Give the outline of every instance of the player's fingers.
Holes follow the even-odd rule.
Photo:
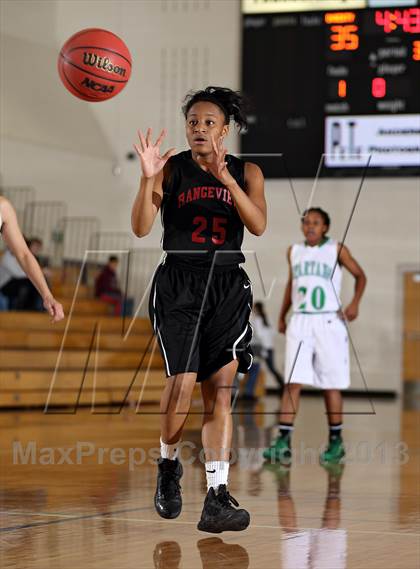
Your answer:
[[[212,145],[214,151],[217,157],[218,153],[218,148],[214,137],[211,137]]]
[[[133,144],[133,146],[135,150],[139,157],[140,155],[141,157],[141,151],[139,147],[137,146],[139,145]]]
[[[158,147],[159,147],[166,135],[166,129],[162,129],[162,130],[159,136],[156,141],[155,146]]]
[[[146,140],[142,131],[140,130],[139,129],[138,133],[141,144],[142,152],[144,152],[147,146],[146,141]]]
[[[146,134],[146,144],[148,148],[150,145],[152,131],[153,130],[149,127]]]

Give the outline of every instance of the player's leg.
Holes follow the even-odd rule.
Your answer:
[[[291,320],[286,335],[285,372],[286,383],[283,392],[278,423],[276,429],[275,437],[270,446],[263,451],[264,458],[272,463],[279,462],[284,465],[291,465],[291,440],[294,427],[294,421],[298,411],[302,384],[313,384],[313,368],[312,364],[313,348],[310,325],[304,315],[294,315]]]
[[[162,394],[160,404],[160,413],[161,439],[167,445],[175,445],[180,439],[182,434],[182,430],[189,412],[193,390],[196,382],[197,373],[185,373],[167,378],[167,382]]]
[[[232,436],[231,395],[232,387],[238,364],[237,360],[233,360],[201,383],[204,410],[202,432],[202,441],[205,454],[205,463],[208,492],[205,501],[198,529],[214,533],[219,533],[223,531],[239,531],[245,529],[249,524],[250,519],[247,511],[233,506],[239,504],[230,495],[227,489],[228,483],[229,464]]]
[[[181,513],[182,505],[180,482],[183,472],[182,465],[178,458],[178,447],[182,432],[190,407],[192,394],[196,380],[197,373],[185,373],[169,377],[162,395],[160,405],[160,413],[161,435],[160,439],[161,455],[158,461],[158,469],[157,486],[154,500],[156,510],[161,517],[168,519],[176,518]]]
[[[345,452],[342,436],[343,408],[343,403],[341,391],[349,386],[350,381],[348,343],[347,329],[342,320],[336,315],[325,315],[319,318],[315,331],[315,371],[319,382],[318,386],[324,390],[326,412],[329,425],[329,439],[327,449],[321,454],[320,459],[322,463],[338,463],[344,458]]]
[[[198,366],[198,344],[195,340],[198,324],[199,300],[194,293],[198,288],[195,275],[164,263],[158,267],[152,285],[149,303],[149,316],[154,329],[165,366],[167,382],[161,398],[160,411],[161,435],[161,455],[158,461],[157,489],[155,495],[155,508],[160,516],[166,518],[175,518],[180,514],[182,506],[180,479],[182,475],[182,465],[178,459],[177,452],[183,428],[190,406],[192,392],[196,381]]]
[[[284,465],[290,465],[292,456],[291,449],[291,440],[294,427],[294,421],[298,411],[300,398],[301,387],[301,383],[288,383],[285,387],[282,395],[281,404],[281,409],[279,416],[276,435],[270,446],[263,451],[263,457],[270,462],[279,462]]]
[[[328,447],[321,455],[321,463],[334,463],[339,462],[344,457],[345,453],[342,436],[343,418],[343,403],[341,391],[337,389],[327,389],[324,393],[324,397],[329,428],[329,436]]]
[[[326,389],[324,392],[324,398],[326,410],[328,416],[328,420],[329,424],[336,424],[338,425],[342,424],[343,416],[343,400],[341,392],[339,389]]]

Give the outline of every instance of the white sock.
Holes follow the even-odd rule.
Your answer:
[[[169,444],[164,443],[160,437],[161,458],[166,459],[175,460],[178,456],[178,450],[179,440],[175,443]]]
[[[223,484],[228,485],[229,461],[209,461],[205,463],[207,486],[208,491],[212,487],[217,491],[218,486]]]

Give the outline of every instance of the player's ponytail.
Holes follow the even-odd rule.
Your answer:
[[[248,104],[245,98],[240,92],[231,90],[232,89],[221,87],[209,86],[202,90],[188,93],[184,100],[184,104],[182,108],[185,119],[189,111],[194,104],[201,101],[206,101],[214,103],[221,109],[225,116],[225,124],[229,124],[232,119],[240,132],[247,129],[248,125],[246,114]]]

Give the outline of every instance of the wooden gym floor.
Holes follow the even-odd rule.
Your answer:
[[[303,398],[294,438],[295,459],[290,471],[273,467],[262,467],[255,448],[261,448],[268,440],[275,415],[265,414],[277,408],[278,402],[272,396],[256,407],[257,415],[248,407],[240,407],[235,417],[234,448],[238,450],[238,462],[231,468],[230,491],[252,514],[251,526],[243,533],[206,534],[196,530],[204,495],[204,470],[197,456],[200,449],[200,410],[189,418],[184,435],[184,459],[194,463],[186,466],[183,481],[184,511],[176,521],[161,520],[154,511],[155,466],[148,462],[149,454],[159,439],[157,408],[145,407],[138,416],[129,408],[119,415],[92,414],[85,408],[74,414],[44,414],[40,411],[6,412],[0,414],[1,443],[0,466],[0,566],[4,569],[48,568],[61,569],[88,568],[173,569],[265,568],[302,569],[417,569],[420,561],[419,506],[420,456],[420,412],[403,410],[400,399],[374,401],[375,414],[371,414],[368,402],[362,399],[346,399],[345,437],[349,450],[346,467],[327,471],[317,464],[317,452],[327,436],[321,398]],[[127,459],[129,449],[144,448],[144,464],[136,465]],[[77,457],[74,448],[78,440],[86,455]],[[138,449],[131,457],[140,462],[142,458]]]

